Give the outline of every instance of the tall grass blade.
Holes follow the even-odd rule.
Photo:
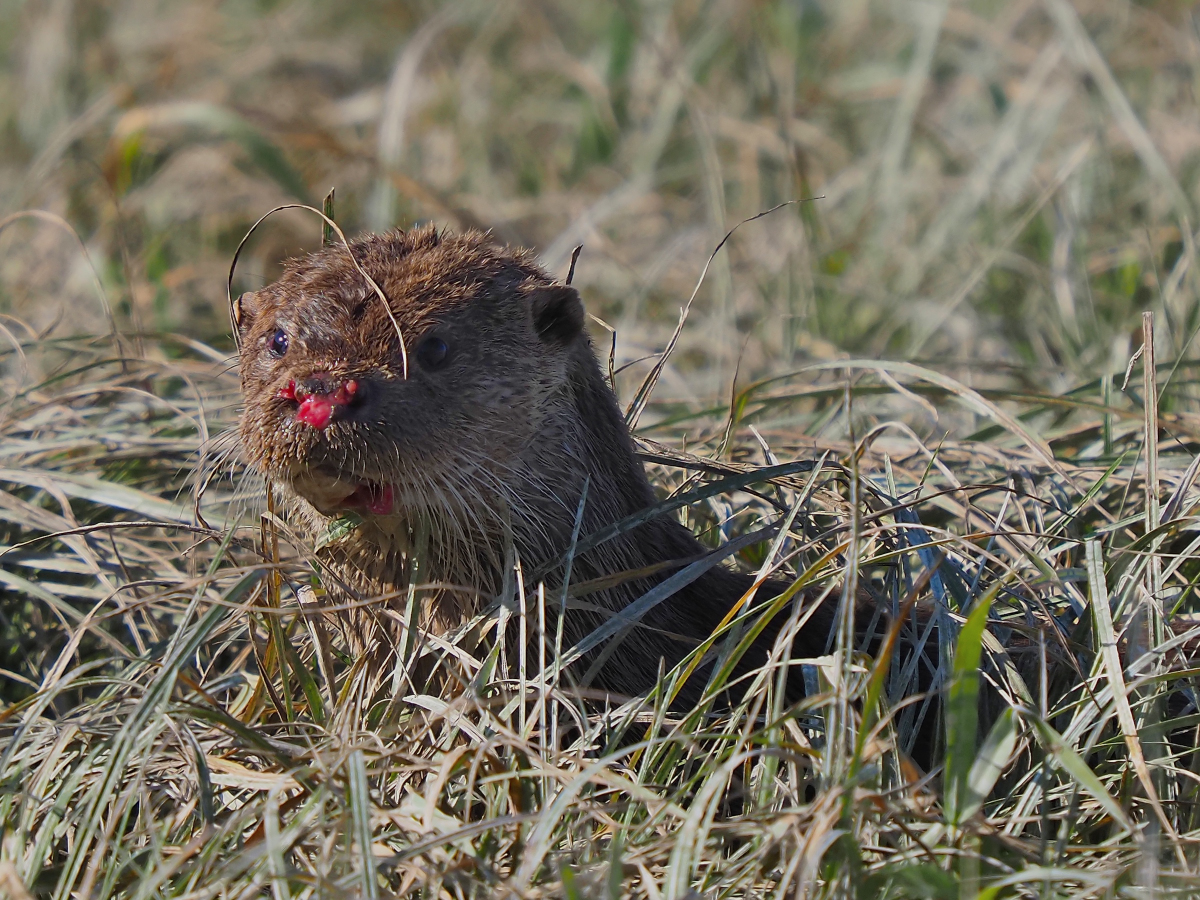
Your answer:
[[[946,704],[946,729],[945,798],[947,820],[953,827],[960,827],[968,817],[972,801],[970,775],[977,758],[980,670],[982,655],[982,636],[996,592],[995,588],[980,598],[959,633]]]

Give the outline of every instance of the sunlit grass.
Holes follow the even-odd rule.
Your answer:
[[[907,897],[1196,895],[1200,727],[1197,699],[1197,325],[1194,234],[1199,143],[1193,11],[1173,4],[1045,3],[462,3],[429,6],[352,4],[29,4],[0,10],[0,354],[0,894],[66,897],[367,896]],[[666,672],[656,694],[609,709],[580,698],[552,654],[558,586],[520,579],[473,625],[441,641],[416,629],[421,591],[390,609],[397,645],[355,659],[308,560],[224,438],[238,407],[223,286],[231,255],[249,225],[277,203],[318,202],[336,184],[338,221],[349,233],[428,219],[532,247],[558,276],[582,242],[575,278],[590,311],[624,405],[634,403],[642,452],[665,503],[716,551],[766,528],[725,562],[792,580],[809,599],[856,579],[884,612],[873,659],[844,639],[802,671],[810,696],[786,700],[787,633],[762,671],[732,686],[717,677],[693,710],[670,704],[695,659]],[[321,243],[315,220],[283,212],[256,233],[239,265],[235,290],[272,279],[280,258]],[[798,201],[741,228],[712,263],[651,393],[640,395],[714,246],[734,223],[785,201]],[[800,625],[803,603],[757,604],[713,640],[726,662],[763,615]],[[926,634],[942,704],[912,695],[920,680],[906,659]],[[906,756],[927,717],[939,715],[933,772],[920,773]],[[541,640],[548,664],[511,658],[505,628]]]
[[[1192,861],[1196,823],[1195,579],[1193,520],[1200,497],[1189,451],[1153,445],[1158,490],[1147,490],[1143,428],[1116,429],[1108,456],[1100,433],[1106,410],[1093,402],[1068,409],[1054,451],[1022,423],[1053,415],[1058,401],[1008,398],[1015,418],[952,380],[910,366],[885,377],[867,362],[846,360],[838,403],[879,402],[878,383],[901,405],[966,403],[1001,429],[986,445],[951,440],[931,449],[898,422],[859,431],[856,447],[831,442],[823,466],[771,466],[786,453],[770,415],[782,415],[788,435],[827,415],[810,392],[773,385],[770,405],[738,404],[739,427],[724,464],[707,453],[728,429],[720,417],[694,422],[689,454],[646,446],[660,485],[693,493],[680,511],[714,546],[767,524],[786,529],[739,552],[740,565],[788,576],[809,597],[842,587],[852,558],[861,583],[893,614],[894,646],[872,659],[841,645],[805,664],[813,692],[796,706],[782,695],[789,634],[802,620],[806,603],[761,604],[736,618],[714,646],[727,657],[764,614],[789,620],[769,667],[731,687],[719,672],[694,710],[670,706],[692,661],[665,673],[657,693],[612,709],[583,702],[553,659],[555,589],[517,583],[487,614],[442,642],[418,631],[411,603],[396,607],[396,646],[367,659],[347,657],[336,612],[318,612],[304,549],[247,513],[236,465],[208,483],[197,526],[187,480],[202,445],[201,410],[228,408],[234,381],[211,356],[152,340],[145,347],[165,362],[113,358],[107,339],[22,345],[37,378],[14,398],[4,423],[3,484],[6,698],[0,803],[9,876],[45,896],[226,896],[267,889],[277,896],[341,893],[681,896],[692,888],[721,896],[783,891],[819,896],[953,896],[983,886],[1084,896],[1155,878],[1166,886]],[[928,779],[904,755],[926,713],[905,650],[935,621],[948,728]],[[521,667],[495,635],[515,623],[547,650]],[[1158,524],[1147,529],[1148,497],[1158,502]]]

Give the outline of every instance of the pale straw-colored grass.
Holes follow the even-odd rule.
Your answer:
[[[1192,94],[1200,51],[1191,10],[1168,4],[1015,0],[1010,3],[445,3],[427,7],[47,2],[2,11],[0,193],[6,218],[0,236],[0,891],[14,897],[467,896],[809,897],[1188,896],[1198,894],[1197,505],[1195,206],[1200,124]],[[274,517],[225,438],[238,404],[223,296],[228,261],[249,224],[277,203],[316,202],[336,183],[338,222],[350,232],[428,218],[534,247],[557,274],[583,242],[575,279],[591,311],[618,332],[612,366],[663,499],[716,549],[765,528],[733,561],[821,592],[858,580],[896,620],[896,654],[859,655],[849,629],[802,673],[812,691],[798,706],[783,697],[785,639],[757,677],[728,688],[737,702],[680,710],[668,702],[691,667],[666,672],[657,694],[607,711],[581,702],[552,656],[559,587],[521,578],[474,626],[441,641],[414,628],[420,591],[393,614],[402,639],[382,667],[347,658],[335,620],[314,614],[307,552]],[[316,220],[284,212],[252,239],[237,287],[262,284],[283,256],[321,241]],[[902,653],[933,622],[942,712],[918,698]],[[950,723],[932,777],[923,780],[902,755],[924,715]],[[669,359],[656,367],[710,253],[730,226],[780,202],[802,199],[740,229],[711,263]],[[761,614],[799,624],[802,606],[780,602],[733,620],[717,651],[731,655]],[[512,623],[547,646],[547,665],[512,659],[494,635]]]

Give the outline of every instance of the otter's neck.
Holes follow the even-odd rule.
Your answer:
[[[561,557],[569,548],[585,483],[587,494],[579,530],[583,537],[621,520],[656,502],[614,394],[603,377],[589,342],[581,338],[573,348],[567,380],[546,407],[537,440],[524,449],[514,477],[507,483],[513,494],[511,506],[515,542],[527,572]],[[572,581],[617,573],[655,561],[656,550],[626,534],[578,557],[572,565]]]

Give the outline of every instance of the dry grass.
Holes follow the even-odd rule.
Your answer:
[[[14,897],[418,896],[873,897],[1195,895],[1200,831],[1197,684],[1197,403],[1195,246],[1200,40],[1186,5],[1014,0],[1008,4],[712,2],[579,4],[458,2],[426,7],[44,1],[0,8],[3,212],[42,209],[0,225],[0,735],[0,891]],[[933,778],[921,783],[902,762],[924,704],[904,703],[913,679],[894,659],[857,657],[845,639],[804,671],[814,690],[797,708],[783,701],[779,668],[741,686],[742,706],[665,711],[679,669],[656,696],[602,714],[579,705],[553,666],[518,665],[490,638],[514,616],[552,641],[555,586],[518,585],[471,628],[441,643],[408,628],[382,672],[345,657],[335,625],[305,609],[312,570],[233,465],[209,465],[237,407],[222,289],[230,257],[247,226],[275,203],[318,198],[333,183],[347,231],[427,218],[537,247],[555,272],[585,243],[576,279],[592,312],[616,328],[617,388],[627,403],[669,337],[708,255],[730,224],[783,200],[817,196],[741,228],[711,267],[638,429],[663,496],[692,494],[679,513],[714,546],[767,525],[775,536],[739,551],[737,563],[829,589],[855,577],[894,611],[914,597],[937,623],[948,738]],[[279,258],[320,241],[315,221],[285,212],[256,237],[238,277],[249,287],[271,277]],[[827,454],[827,466],[780,475],[768,466]],[[1152,351],[1126,371],[1143,338],[1153,311]],[[193,473],[214,476],[196,508]],[[730,625],[735,639],[752,626],[759,609]],[[614,739],[631,720],[643,742]],[[977,693],[988,713],[976,740]]]
[[[692,402],[723,394],[739,357],[746,373],[776,372],[846,351],[962,364],[992,360],[1029,367],[1061,388],[1125,367],[1140,308],[1159,307],[1167,358],[1182,349],[1194,324],[1191,259],[1200,123],[1192,93],[1200,46],[1188,9],[1170,4],[1069,3],[939,4],[681,2],[652,4],[448,3],[432,12],[357,4],[350,10],[300,2],[265,8],[197,3],[75,5],[46,1],[8,12],[0,188],[6,209],[48,208],[79,226],[122,320],[149,331],[178,329],[228,345],[221,276],[244,229],[274,204],[339,189],[339,218],[353,231],[430,218],[447,225],[488,227],[501,239],[539,248],[548,267],[562,272],[572,246],[586,244],[577,279],[593,312],[620,329],[620,362],[661,349],[703,260],[730,224],[784,200],[815,196],[736,236],[700,297],[677,359],[690,376],[667,375],[666,393]],[[9,308],[42,329],[55,317],[47,295],[79,303],[67,329],[97,328],[104,322],[74,245],[55,231],[23,224],[1,235]],[[249,287],[271,277],[278,257],[315,244],[311,221],[278,216],[256,242],[241,274]]]

